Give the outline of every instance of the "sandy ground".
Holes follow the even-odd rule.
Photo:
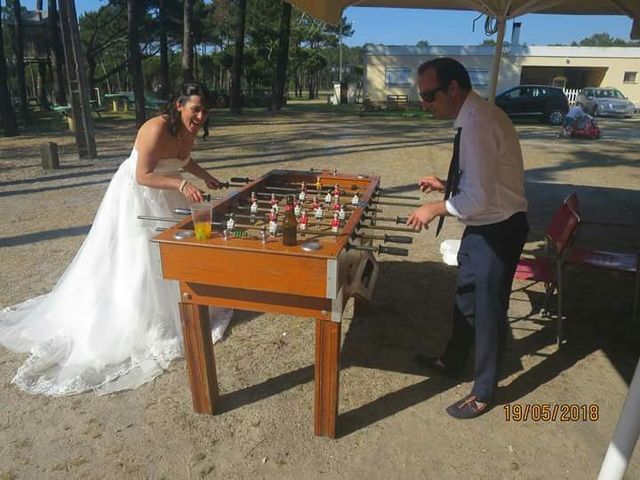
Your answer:
[[[0,478],[142,478],[165,479],[214,478],[393,478],[572,479],[595,478],[613,431],[637,357],[637,328],[626,329],[625,320],[630,317],[633,282],[630,276],[568,270],[566,308],[570,343],[559,353],[555,346],[554,322],[538,316],[542,290],[516,281],[510,311],[513,335],[496,407],[477,420],[461,422],[450,419],[443,409],[470,390],[470,382],[454,385],[418,369],[412,361],[413,352],[441,353],[449,333],[455,269],[444,265],[438,252],[440,240],[460,237],[462,227],[450,219],[437,242],[431,231],[420,235],[407,258],[381,256],[381,272],[370,313],[354,318],[350,301],[343,322],[338,440],[313,437],[313,395],[314,328],[311,319],[237,312],[224,340],[216,345],[222,412],[215,416],[193,414],[184,360],[175,361],[167,373],[137,390],[101,397],[91,394],[60,398],[30,397],[9,383],[25,356],[0,349]],[[98,121],[96,130],[100,160],[78,161],[70,134],[35,131],[15,139],[0,138],[0,306],[6,306],[49,291],[67,266],[88,231],[101,198],[118,164],[127,156],[135,134],[132,122]],[[219,178],[262,174],[274,168],[326,168],[382,175],[382,186],[413,193],[418,176],[434,172],[445,176],[451,150],[451,125],[420,118],[338,115],[319,106],[317,111],[289,111],[277,116],[259,112],[214,122],[211,138],[198,144],[194,157]],[[524,151],[531,226],[529,249],[538,246],[553,209],[573,190],[580,195],[584,217],[640,223],[640,119],[600,121],[605,135],[599,142],[555,139],[556,128],[534,123],[518,124]],[[506,421],[505,412],[515,404],[563,404],[598,405],[598,421],[564,422]],[[640,232],[612,228],[581,231],[580,241],[638,250]],[[39,166],[38,145],[46,139],[60,143],[62,169],[47,173]],[[640,455],[635,453],[626,478],[640,478]],[[405,211],[389,209],[385,213],[399,214]]]

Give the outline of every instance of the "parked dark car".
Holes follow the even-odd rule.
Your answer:
[[[596,116],[606,115],[631,117],[635,110],[634,104],[618,90],[614,88],[607,88],[587,87],[580,91],[576,99],[576,103],[582,107],[586,112]]]
[[[496,105],[502,109],[511,117],[517,118],[522,117],[536,117],[541,121],[550,123],[554,125],[560,125],[569,109],[569,104],[566,96],[561,88],[542,85],[522,85],[508,89],[496,96]]]

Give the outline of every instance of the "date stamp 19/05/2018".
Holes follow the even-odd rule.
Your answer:
[[[599,404],[572,404],[550,403],[515,403],[503,405],[503,408],[506,422],[524,422],[528,421],[539,422],[551,422],[555,421],[566,422],[595,422],[599,420]]]

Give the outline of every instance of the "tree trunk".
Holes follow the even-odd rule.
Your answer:
[[[230,109],[231,113],[239,114],[242,113],[241,104],[241,85],[243,66],[243,57],[244,37],[246,14],[246,0],[237,0],[237,10],[235,30],[235,46],[232,70],[232,76],[230,100]]]
[[[280,22],[278,50],[277,57],[276,75],[272,97],[272,110],[278,111],[282,108],[287,81],[287,71],[290,29],[291,6],[288,2],[282,1],[282,10]]]
[[[183,45],[182,66],[183,82],[194,81],[194,63],[193,40],[193,12],[194,0],[184,0],[183,23]]]
[[[2,23],[0,20],[0,127],[4,132],[5,136],[13,136],[18,135],[16,120],[12,105],[8,87],[7,76],[6,61],[4,49],[4,40],[2,29]]]
[[[64,51],[60,34],[60,27],[58,9],[56,0],[48,0],[48,15],[50,39],[50,45],[52,54],[53,66],[53,78],[55,103],[59,105],[67,105],[64,71]]]
[[[129,52],[128,63],[135,101],[136,127],[140,128],[145,121],[145,103],[143,79],[138,37],[138,15],[137,0],[127,0],[128,14],[128,24]]]
[[[42,110],[49,110],[49,103],[47,99],[47,64],[44,62],[38,62],[38,73],[37,94],[38,102]]]
[[[165,4],[166,0],[159,0],[159,13],[160,35],[160,70],[161,88],[160,92],[161,98],[166,99],[170,96],[172,88],[170,82],[169,72],[167,40],[166,21],[166,6]]]
[[[25,69],[24,56],[23,35],[21,17],[21,7],[20,0],[14,0],[13,2],[15,21],[14,51],[16,56],[16,64],[20,101],[21,103],[22,117],[26,126],[30,123],[28,102],[27,99],[27,90]]]

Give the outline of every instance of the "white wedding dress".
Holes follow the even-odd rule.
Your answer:
[[[175,207],[189,207],[186,198],[178,191],[154,189],[138,185],[135,179],[137,153],[135,149],[116,172],[99,207],[90,231],[75,257],[50,293],[0,311],[0,344],[12,350],[29,353],[29,357],[19,369],[12,382],[27,392],[49,395],[66,395],[92,390],[100,394],[135,388],[159,375],[172,360],[182,355],[182,338],[178,305],[179,289],[177,282],[163,280],[159,265],[154,258],[149,238],[157,234],[155,222],[138,220],[138,215],[159,216],[172,216]],[[210,309],[214,341],[221,337],[234,311],[225,309]],[[164,175],[180,177],[178,170],[183,164],[177,160],[161,160],[155,171]]]

